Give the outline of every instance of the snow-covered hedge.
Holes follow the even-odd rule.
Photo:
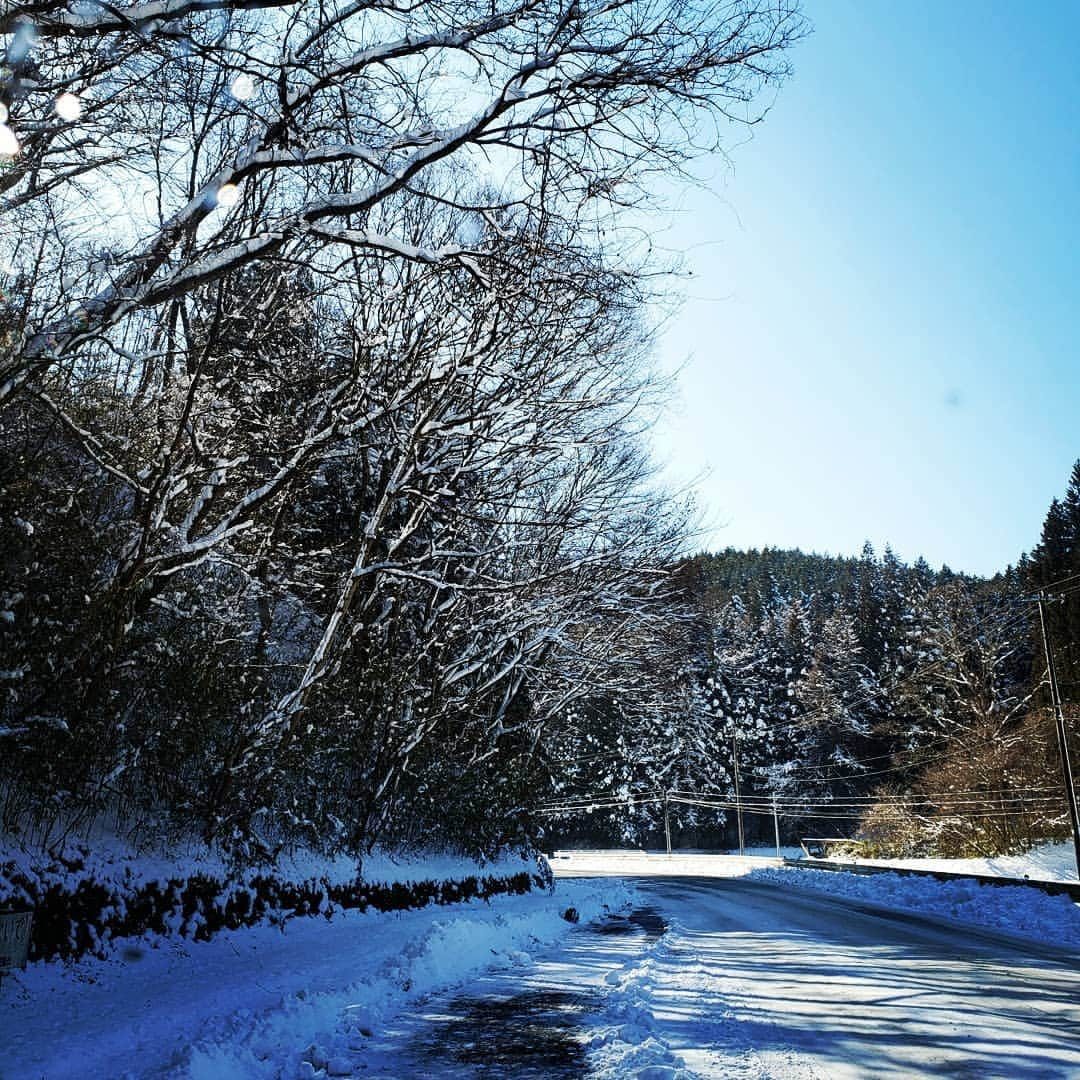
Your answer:
[[[546,884],[538,874],[526,869],[511,873],[504,862],[491,875],[469,874],[457,878],[383,882],[322,875],[293,880],[267,866],[240,873],[198,871],[147,878],[135,864],[106,869],[70,850],[61,857],[32,863],[23,858],[0,861],[0,909],[34,910],[30,960],[73,959],[86,955],[105,956],[115,941],[149,936],[174,936],[205,941],[218,931],[269,922],[283,924],[290,918],[321,915],[328,919],[339,909],[397,911],[511,894],[519,895]]]

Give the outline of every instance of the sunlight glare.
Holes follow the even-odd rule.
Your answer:
[[[0,123],[0,160],[8,160],[12,159],[18,155],[20,151],[20,144],[14,132],[5,123]]]
[[[69,92],[65,92],[58,96],[55,102],[55,109],[58,116],[64,121],[73,122],[79,119],[82,113],[82,103],[78,95]]]
[[[216,201],[218,206],[228,208],[236,205],[240,198],[240,190],[237,185],[230,183],[225,183],[217,190]]]
[[[232,97],[239,101],[248,101],[255,95],[255,86],[254,82],[250,76],[242,73],[235,78],[231,84],[230,91]]]

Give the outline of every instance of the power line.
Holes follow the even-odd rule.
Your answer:
[[[777,807],[778,811],[786,817],[841,818],[858,821],[864,821],[864,813],[842,806],[829,806],[825,805],[794,808]],[[1015,818],[1022,815],[1016,810],[965,810],[961,812],[950,812],[947,808],[941,812],[927,813],[912,812],[913,817],[938,820],[945,818],[980,820],[988,818]],[[729,801],[684,799],[671,799],[672,802],[712,809],[735,809],[736,803]],[[765,815],[773,813],[772,803],[759,806],[744,806],[744,811]],[[1045,816],[1050,814],[1052,807],[1033,807],[1029,815]],[[1063,817],[1059,810],[1053,817]]]
[[[941,753],[924,755],[915,760],[908,761],[885,769],[850,773],[824,777],[808,777],[796,782],[827,784],[847,780],[860,780],[920,768],[927,765],[949,760],[970,753],[969,746],[953,747]],[[1053,791],[1057,788],[1041,788],[1021,789],[1015,788],[969,789],[970,793],[987,795],[1025,790],[1038,791]],[[908,797],[900,793],[859,796],[871,803]],[[581,801],[585,802],[596,801],[587,796],[568,796],[563,802]],[[766,767],[757,767],[752,770],[759,776],[770,777]],[[978,740],[988,745],[994,744],[992,739],[982,736]],[[947,744],[952,741],[949,737],[944,736],[935,742]],[[934,794],[944,798],[956,793],[938,792]],[[815,769],[832,768],[828,765],[808,767]],[[880,755],[887,758],[894,755]],[[857,796],[846,796],[851,799]]]
[[[557,803],[561,805],[567,803],[619,799],[623,800],[656,797],[662,797],[663,793],[662,789],[650,787],[646,789],[639,789],[635,791],[615,792],[608,792],[601,794],[591,794],[575,795],[569,794],[548,800],[548,804]]]
[[[894,759],[905,751],[894,751],[864,759],[850,759],[845,762],[827,763],[803,766],[791,769],[780,766],[757,766],[752,768],[760,774],[772,768],[783,769],[782,777],[797,776],[812,771],[835,770],[855,764],[864,764],[875,760]],[[909,768],[917,767],[921,762],[916,761],[889,767],[879,771],[863,771],[843,773],[831,776],[811,776],[806,779],[811,782],[830,782],[835,780],[856,779],[877,775],[882,772],[898,771]],[[939,736],[917,750],[906,751],[913,754],[922,754],[924,750],[940,743],[950,742],[949,736]]]
[[[963,745],[939,754],[929,755],[921,759],[902,763],[881,770],[841,773],[837,775],[807,778],[824,783],[830,783],[845,780],[861,780],[872,777],[907,771],[937,762],[948,760],[960,755],[970,753],[970,746]],[[965,729],[963,735],[975,739],[983,745],[995,745],[995,739]],[[954,735],[942,735],[928,743],[927,747],[937,744],[946,744],[954,743],[958,736]],[[770,778],[769,766],[759,766],[755,770],[759,776]],[[835,766],[824,764],[806,768],[815,769],[840,768],[839,764]],[[926,747],[909,752],[920,755]],[[804,770],[800,769],[790,771],[796,774]]]
[[[929,755],[921,759],[900,764],[885,769],[861,772],[854,772],[825,777],[808,778],[809,780],[824,783],[832,783],[847,780],[858,780],[912,770],[923,766],[952,758],[959,754],[968,752],[966,747],[939,754]],[[766,775],[767,766],[760,766],[755,770],[759,776]]]
[[[974,820],[1016,818],[1022,813],[1015,810],[973,810],[960,813],[950,813],[946,812],[913,816],[931,817],[935,820],[950,819],[961,821]],[[825,820],[833,819],[838,820],[863,821],[865,814],[853,811],[843,812],[843,807],[823,806],[818,808],[805,806],[803,813],[797,814],[789,812],[784,816],[791,817],[809,817]],[[736,809],[736,804],[731,801],[711,801],[682,798],[672,798],[671,802],[713,809]],[[773,805],[769,803],[754,807],[744,805],[743,809],[750,812],[768,815],[773,813]],[[1032,808],[1031,813],[1047,817],[1049,809]],[[1052,815],[1053,819],[1064,818],[1062,813]]]
[[[885,809],[901,811],[913,816],[938,817],[953,814],[975,818],[986,816],[1007,816],[1018,817],[1033,813],[1059,812],[1063,801],[1058,797],[1041,797],[1037,799],[1025,800],[1019,805],[1005,807],[975,803],[954,804],[931,802],[891,807]],[[785,803],[766,801],[739,803],[733,800],[703,800],[672,796],[671,801],[727,809],[742,809],[747,812],[769,814],[775,809],[786,816],[815,816],[826,813],[844,812],[863,821],[875,807],[841,802],[833,803],[797,802]]]
[[[664,797],[661,793],[652,795],[634,796],[628,799],[609,796],[596,798],[561,802],[541,805],[535,812],[541,814],[549,814],[583,812],[593,812],[606,809],[628,809],[638,806],[663,802]]]
[[[545,804],[537,808],[537,812],[549,814],[624,808],[661,803],[667,798],[671,801],[712,807],[737,809],[741,806],[753,812],[770,812],[773,806],[789,810],[796,809],[808,813],[818,810],[858,810],[862,813],[879,806],[907,810],[930,808],[949,809],[973,807],[967,816],[984,816],[988,814],[1014,814],[1042,803],[1060,804],[1061,793],[1052,788],[1032,788],[1022,792],[1017,789],[972,790],[892,797],[891,801],[884,802],[872,796],[856,796],[833,800],[810,797],[761,795],[737,799],[728,795],[678,791],[635,795],[625,798],[609,795],[571,799]],[[1020,810],[997,809],[1003,804],[1019,804]]]
[[[1060,579],[1044,584],[1038,586],[1038,591],[1045,592],[1052,590],[1056,590],[1060,585],[1075,581],[1080,582],[1080,571],[1066,576]]]
[[[1060,805],[1060,794],[1044,794],[1056,788],[1010,788],[939,792],[850,796],[830,801],[819,793],[772,795],[727,796],[673,791],[668,796],[657,794],[629,794],[625,796],[568,796],[539,810],[546,814],[588,813],[648,806],[668,801],[714,809],[730,809],[760,813],[775,813],[782,807],[787,814],[839,820],[860,820],[871,808],[892,809],[907,813],[932,815],[936,819],[978,819],[1047,813]],[[835,784],[846,780],[859,781],[925,767],[970,753],[969,746],[954,746],[955,736],[941,735],[922,746],[906,752],[907,761],[896,751],[840,762],[818,764],[783,770],[781,776],[804,776],[801,784]],[[817,721],[837,718],[837,712],[818,707],[787,722],[768,726],[761,734],[771,736],[795,730],[811,730]],[[937,671],[956,669],[956,661],[950,656],[940,656],[903,674],[906,680],[925,679]],[[641,764],[628,757],[625,747],[562,759],[560,763],[569,764],[621,759],[629,766]],[[881,690],[875,687],[838,703],[847,714],[879,698]],[[1020,609],[994,620],[998,631],[1006,632],[1030,621],[1029,611]],[[1062,579],[1055,584],[1070,586],[1066,593],[1080,592],[1080,572]],[[883,769],[851,771],[853,766],[869,764],[884,760],[897,762]],[[757,767],[754,773],[780,780],[772,769]],[[991,745],[994,740],[981,735],[981,741]],[[977,621],[985,625],[993,614]],[[927,752],[942,746],[942,753]]]
[[[835,800],[790,798],[781,800],[767,797],[741,799],[741,804],[748,807],[770,807],[774,805],[788,808],[811,809],[816,808],[823,809],[832,808],[858,810],[866,812],[878,809],[885,810],[911,810],[925,808],[996,808],[1004,810],[1010,808],[1023,807],[1043,803],[1058,803],[1062,800],[1060,794],[1022,797],[1011,799],[919,799],[901,803],[869,803],[839,799]],[[712,797],[713,801],[739,805],[740,801],[729,797],[722,798]],[[704,797],[695,795],[672,793],[671,798],[675,799]]]
[[[827,763],[812,765],[807,765],[785,770],[784,775],[786,776],[827,769],[834,769],[850,765],[860,765],[882,760],[895,759],[902,751],[895,750],[863,758],[851,758],[843,762]],[[927,747],[938,742],[947,741],[947,737],[941,736],[926,744]],[[864,774],[852,774],[856,775],[866,775]]]
[[[760,794],[745,796],[743,802],[760,802],[803,805],[807,803],[826,805],[904,805],[908,803],[921,803],[970,802],[981,805],[987,802],[1018,802],[1060,797],[1060,792],[1056,787],[1025,789],[998,789],[994,791],[983,791],[974,788],[968,791],[915,794],[897,796],[884,800],[872,795],[842,797],[835,799],[822,798],[818,794],[809,796]],[[726,799],[733,798],[729,793],[690,792],[675,790],[670,793],[672,797],[679,796]]]

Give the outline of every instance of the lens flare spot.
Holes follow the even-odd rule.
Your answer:
[[[254,82],[250,76],[242,73],[237,76],[232,82],[230,89],[231,96],[239,101],[248,101],[255,95],[255,86]]]
[[[14,132],[6,124],[0,123],[0,160],[9,160],[15,158],[19,153],[21,148],[18,140]]]
[[[240,198],[240,188],[236,185],[231,183],[227,183],[220,186],[216,195],[216,201],[218,206],[228,208],[236,205]]]
[[[79,119],[82,113],[82,102],[78,95],[66,91],[58,96],[54,105],[57,114],[63,121],[73,122]]]

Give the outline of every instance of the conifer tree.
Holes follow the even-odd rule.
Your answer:
[[[1034,590],[1047,589],[1052,599],[1046,608],[1048,628],[1055,651],[1055,660],[1063,700],[1073,705],[1080,703],[1080,588],[1080,576],[1073,580],[1073,575],[1080,575],[1080,459],[1073,468],[1065,497],[1052,501],[1043,525],[1040,541],[1025,569],[1027,585]],[[1039,679],[1046,666],[1040,652],[1035,653],[1034,676]],[[1034,633],[1040,637],[1037,626]]]

